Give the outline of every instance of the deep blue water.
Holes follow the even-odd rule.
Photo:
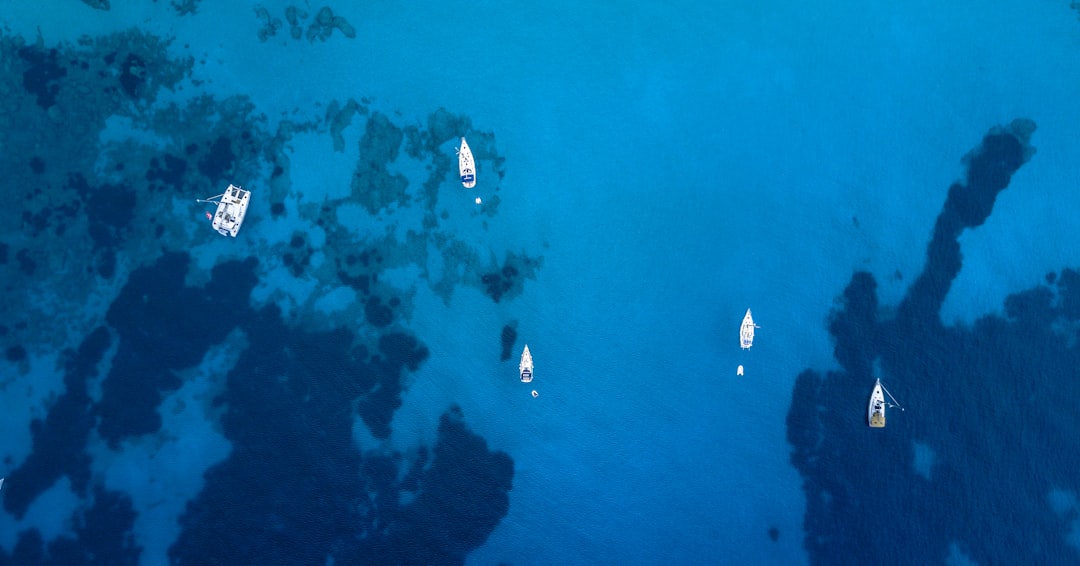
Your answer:
[[[0,425],[0,564],[855,564],[1071,564],[1080,560],[1076,427],[1080,275],[1074,247],[1080,83],[1080,13],[1063,3],[813,5],[769,1],[748,6],[689,2],[653,7],[561,2],[513,6],[435,2],[410,7],[186,2],[19,4],[0,15],[0,127],[6,207],[0,208]],[[216,235],[196,200],[220,193],[231,182],[252,190],[252,205],[237,239]],[[866,403],[876,377],[898,398],[883,431],[866,427]],[[454,148],[465,135],[477,158],[478,184],[465,190],[457,180]],[[760,325],[753,349],[740,351],[737,328],[747,307]],[[535,381],[520,383],[515,362],[527,342],[536,362]]]

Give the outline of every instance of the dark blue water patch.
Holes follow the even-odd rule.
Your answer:
[[[185,173],[188,167],[188,163],[186,159],[166,153],[157,158],[152,158],[145,177],[150,183],[150,187],[155,190],[164,190],[168,188],[175,192],[182,190],[184,186]]]
[[[370,277],[364,274],[352,276],[343,271],[338,271],[337,275],[340,281],[351,288],[365,295],[369,293]]]
[[[371,286],[377,282],[377,275],[383,261],[382,253],[376,248],[369,248],[362,251],[334,255],[334,259],[337,270],[337,276],[340,281],[365,296],[369,295],[371,291]]]
[[[390,425],[394,413],[402,404],[401,396],[404,388],[401,375],[404,370],[415,372],[423,361],[429,356],[429,350],[417,340],[414,336],[400,332],[391,332],[381,336],[378,343],[379,348],[368,364],[368,371],[378,377],[378,387],[367,390],[366,395],[358,402],[357,409],[362,419],[374,437],[380,439],[390,438],[391,430]]]
[[[45,163],[43,159],[39,156],[35,156],[30,159],[29,165],[33,173],[40,175],[45,172]]]
[[[472,128],[471,119],[465,114],[456,115],[441,106],[438,110],[429,115],[426,133],[413,126],[406,129],[409,140],[407,146],[409,155],[418,159],[424,151],[432,153],[439,153],[441,145],[453,139],[458,139],[466,135]]]
[[[512,354],[512,350],[518,336],[516,328],[518,324],[516,320],[503,327],[500,337],[501,346],[500,357],[500,361],[506,361],[510,359]]]
[[[1072,269],[1064,269],[1059,277],[1053,282],[1062,290],[1060,307],[1062,315],[1068,320],[1072,322],[1080,321],[1080,272]]]
[[[507,254],[506,258],[501,266],[495,265],[495,269],[481,275],[481,281],[484,291],[497,304],[501,299],[516,296],[523,292],[524,281],[540,264],[542,260],[530,258],[523,254]]]
[[[146,64],[142,58],[132,53],[127,56],[121,68],[121,72],[119,78],[121,88],[130,98],[138,98],[140,89],[145,82],[147,74]]]
[[[399,173],[391,173],[387,166],[397,158],[404,136],[403,131],[391,122],[387,115],[374,111],[365,124],[365,131],[360,141],[360,156],[353,174],[351,189],[353,197],[359,200],[370,213],[374,214],[392,203],[398,203],[403,206],[409,204],[409,196],[407,192],[408,180]]]
[[[157,431],[161,424],[158,406],[165,393],[177,389],[181,383],[175,371],[196,365],[213,345],[220,343],[230,331],[252,315],[248,303],[250,292],[256,283],[254,258],[224,263],[213,267],[210,280],[204,288],[187,287],[184,283],[190,259],[186,253],[168,252],[152,265],[135,270],[107,312],[106,319],[120,336],[119,347],[110,372],[102,384],[102,397],[97,407],[100,418],[99,433],[114,448],[125,438]]]
[[[300,235],[294,235],[290,243],[289,251],[282,254],[282,261],[293,276],[298,278],[302,276],[311,263],[315,250],[306,244],[305,239]]]
[[[115,248],[124,242],[136,207],[136,194],[133,188],[122,184],[105,184],[98,186],[91,186],[85,177],[80,172],[69,175],[66,188],[74,192],[85,205],[89,232],[96,248]]]
[[[378,353],[368,360],[364,348],[350,348],[351,334],[343,329],[311,334],[284,326],[277,308],[264,309],[248,328],[250,345],[228,377],[229,389],[218,402],[227,407],[223,428],[235,447],[227,460],[207,473],[207,486],[182,519],[184,530],[169,555],[180,562],[221,563],[321,563],[331,554],[337,563],[401,563],[395,557],[415,555],[414,547],[420,547],[424,556],[449,557],[460,563],[464,552],[482,542],[507,511],[513,466],[506,454],[488,452],[484,441],[466,430],[457,411],[444,418],[432,468],[425,472],[427,450],[423,450],[400,480],[401,455],[361,458],[352,441],[352,398],[373,391],[400,391],[400,373],[405,369],[415,370],[427,354],[410,335],[390,334],[381,338]],[[450,537],[425,525],[424,514],[460,522]],[[401,491],[422,491],[413,504],[402,509],[398,503]],[[378,535],[393,526],[394,537]]]
[[[55,104],[60,90],[60,82],[67,74],[67,70],[59,64],[59,52],[55,49],[45,49],[34,46],[26,46],[18,49],[18,55],[29,67],[23,73],[23,86],[26,91],[35,97],[36,104],[42,108],[47,109]]]
[[[70,520],[76,538],[64,535],[46,543],[37,528],[20,532],[12,555],[8,557],[0,548],[0,565],[24,566],[49,565],[83,565],[104,564],[121,566],[138,564],[142,549],[134,540],[132,528],[136,515],[129,497],[123,493],[106,490],[100,486],[94,486],[92,506],[78,509]]]
[[[22,517],[31,503],[64,476],[69,478],[76,494],[85,495],[90,478],[90,458],[86,451],[86,444],[94,424],[92,403],[87,391],[87,380],[97,375],[96,368],[112,340],[108,330],[100,326],[84,340],[77,351],[64,352],[65,368],[64,382],[65,390],[50,408],[44,420],[36,419],[31,422],[32,451],[23,463],[7,475],[8,488],[4,492],[3,503],[6,510],[18,519]]]
[[[10,362],[16,363],[27,359],[27,353],[25,349],[22,345],[14,345],[9,347],[5,351],[5,358]]]
[[[94,9],[105,11],[111,10],[111,4],[109,0],[82,0],[83,3],[89,6]]]
[[[1077,512],[1056,515],[1046,500],[1052,489],[1080,492],[1080,454],[1073,449],[1080,420],[1074,411],[1060,410],[1080,403],[1080,385],[1070,378],[1080,359],[1075,333],[1065,324],[1080,297],[1075,271],[1067,270],[1037,287],[1007,297],[1004,316],[984,316],[969,328],[946,327],[940,323],[940,307],[962,265],[958,238],[963,230],[982,225],[1014,172],[1033,154],[1028,142],[1035,125],[1018,120],[1006,128],[995,128],[968,157],[966,182],[952,185],[928,247],[926,264],[891,319],[882,318],[872,275],[858,272],[844,291],[842,306],[831,316],[830,331],[836,341],[835,356],[842,369],[822,375],[809,369],[798,376],[786,422],[793,463],[803,477],[807,504],[804,544],[814,564],[869,563],[885,557],[903,564],[944,563],[952,545],[979,564],[1062,564],[1080,561],[1078,551],[1066,542]],[[890,408],[887,429],[877,430],[867,427],[867,404],[876,362],[886,386],[903,401],[908,411]],[[915,468],[913,443],[929,447],[936,456],[927,476]]]
[[[482,544],[509,510],[509,497],[514,471],[514,463],[506,453],[489,451],[484,440],[466,428],[460,408],[454,406],[441,417],[438,438],[431,467],[420,480],[421,490],[412,503],[400,509],[378,536],[360,544],[360,554],[352,558],[359,564],[463,564],[468,553]]]
[[[36,271],[37,265],[37,261],[33,259],[32,252],[28,249],[21,249],[15,254],[15,258],[19,265],[21,271],[28,277],[32,277]]]
[[[385,541],[362,553],[361,546],[405,513],[398,505],[403,483],[414,489],[445,490],[433,499],[482,518],[498,515],[484,511],[498,495],[478,503],[431,474],[439,472],[451,475],[453,466],[508,462],[478,450],[484,443],[453,427],[447,431],[458,435],[439,440],[452,445],[442,451],[460,456],[424,472],[422,463],[411,466],[400,483],[402,456],[382,454],[363,459],[352,438],[356,399],[385,404],[377,413],[391,415],[400,402],[402,372],[415,370],[429,354],[414,337],[398,333],[384,335],[375,354],[353,344],[354,334],[345,328],[315,333],[287,326],[275,306],[263,308],[245,327],[249,344],[227,377],[227,389],[214,403],[224,407],[223,431],[234,447],[227,459],[207,472],[204,490],[190,503],[181,521],[183,531],[169,553],[171,559],[180,563],[242,564],[322,564],[331,556],[335,563],[356,564],[388,563]],[[419,532],[408,544],[447,544],[439,533]],[[485,530],[467,540],[486,537],[493,525],[482,520],[470,528]],[[496,465],[478,479],[512,471],[512,465]],[[510,478],[499,475],[488,485],[508,489]],[[370,416],[360,407],[362,418],[374,429]],[[389,417],[379,419],[389,434]],[[383,391],[393,392],[394,398],[383,398]]]
[[[200,173],[210,180],[212,185],[220,185],[225,177],[232,172],[236,156],[233,151],[233,144],[231,138],[224,136],[220,136],[210,144],[206,154],[198,162],[198,169]]]
[[[110,248],[97,251],[95,255],[94,268],[97,274],[102,278],[107,280],[112,278],[116,273],[117,262],[115,249]]]
[[[394,315],[392,308],[388,305],[382,303],[380,297],[376,296],[370,296],[365,304],[365,319],[372,325],[378,328],[382,328],[387,326],[393,322]]]
[[[49,228],[52,215],[52,209],[48,208],[42,208],[36,211],[23,210],[21,217],[23,228],[34,238]]]
[[[499,271],[486,273],[480,277],[487,295],[492,298],[494,302],[498,303],[504,294],[512,289],[514,284],[514,277],[519,272],[511,266],[508,266]]]

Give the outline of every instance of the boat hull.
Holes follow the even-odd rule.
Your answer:
[[[876,383],[871,395],[868,407],[868,423],[871,428],[885,428],[885,402],[880,379]]]
[[[757,327],[752,318],[751,310],[749,308],[744,317],[740,330],[740,345],[742,349],[749,349],[753,344],[755,329]]]
[[[240,187],[230,184],[218,202],[217,210],[212,218],[212,227],[219,233],[225,236],[236,237],[244,221],[250,201],[250,191],[245,190]]]
[[[465,138],[461,138],[461,145],[458,151],[460,180],[465,188],[473,188],[476,184],[476,175],[474,158],[470,148],[466,142]]]
[[[532,381],[533,375],[533,363],[530,351],[527,345],[525,345],[519,365],[519,375],[522,382],[528,383]]]

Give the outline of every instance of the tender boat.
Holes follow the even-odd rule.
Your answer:
[[[533,375],[533,361],[527,343],[524,348],[519,366],[520,377],[521,381],[527,383],[532,381]]]
[[[869,426],[873,428],[885,428],[885,409],[886,405],[883,392],[883,389],[879,377],[876,382],[870,398],[868,409],[868,414]]]
[[[738,365],[737,370],[737,376],[743,376],[744,374],[744,366],[742,365]]]
[[[197,202],[217,204],[216,212],[212,215],[208,213],[213,228],[222,235],[236,237],[244,221],[247,209],[250,203],[250,191],[234,185],[230,184],[224,193],[207,199],[198,199]]]
[[[475,164],[472,152],[464,137],[461,137],[461,145],[457,152],[459,160],[459,171],[461,182],[465,188],[472,188],[476,186]]]
[[[740,333],[740,341],[742,349],[749,349],[753,344],[755,329],[760,327],[755,324],[752,318],[751,311],[748,307],[741,326]]]

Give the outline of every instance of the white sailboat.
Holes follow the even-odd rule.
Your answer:
[[[882,386],[879,379],[877,379],[869,401],[868,412],[868,416],[869,426],[873,428],[885,428],[885,403]]]
[[[241,187],[230,184],[224,193],[207,199],[197,199],[197,202],[216,204],[217,208],[214,214],[207,213],[207,217],[212,223],[212,227],[222,235],[236,237],[244,221],[247,209],[250,203],[250,191],[242,189]]]
[[[527,344],[526,344],[524,348],[519,366],[519,372],[521,381],[527,383],[532,381],[533,375],[533,362],[531,354]]]
[[[741,325],[740,334],[740,343],[742,349],[749,349],[753,344],[755,329],[760,327],[754,323],[751,313],[751,310],[748,308]]]
[[[868,409],[869,426],[873,428],[885,428],[885,406],[896,407],[903,411],[904,409],[880,382],[880,378],[877,378],[875,385],[870,398]],[[886,403],[884,396],[887,394],[892,403]]]
[[[466,188],[472,188],[476,186],[475,164],[472,152],[464,137],[461,137],[461,146],[457,149],[457,153],[459,160],[459,173],[462,184]]]

